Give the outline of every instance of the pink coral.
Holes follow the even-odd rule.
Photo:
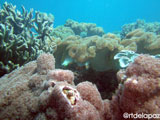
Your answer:
[[[160,75],[160,64],[159,59],[155,59],[151,57],[148,55],[143,55],[139,56],[136,60],[135,58],[134,64],[133,62],[130,66],[132,67],[128,67],[127,70],[127,75],[129,76],[133,75],[133,74],[137,76],[141,76],[142,74],[146,74],[151,76],[151,77],[155,76],[156,77]]]
[[[103,102],[97,88],[90,83],[85,83],[79,84],[77,88],[74,83],[74,75],[72,71],[59,69],[56,70],[54,67],[55,65],[54,57],[49,54],[41,54],[37,59],[37,66],[35,61],[31,62],[24,66],[3,77],[0,81],[0,98],[1,96],[0,103],[0,119],[16,119],[16,118],[25,120],[42,119],[47,119],[45,120],[52,119],[59,119],[86,120],[102,120],[104,111],[103,110]],[[84,90],[89,89],[89,94],[83,94]],[[77,89],[82,90],[83,99]],[[82,85],[86,85],[87,89],[82,89]],[[88,100],[86,95],[94,98]],[[23,111],[23,113],[20,112]],[[97,106],[96,104],[97,101]]]
[[[35,61],[31,62],[7,75],[6,75],[0,79],[0,119],[15,119],[28,120],[43,119],[48,120],[52,119],[57,120],[62,120],[66,119],[73,120],[119,120],[124,119],[122,116],[124,112],[133,113],[138,113],[159,114],[160,108],[160,77],[159,79],[160,71],[160,59],[155,59],[147,55],[142,55],[136,58],[134,62],[125,70],[121,70],[117,73],[117,77],[120,83],[115,95],[112,98],[112,100],[102,100],[101,96],[96,86],[89,82],[82,82],[75,86],[74,83],[74,73],[68,70],[55,69],[55,64],[54,57],[49,54],[43,54],[37,58],[37,66]]]
[[[98,110],[102,117],[103,115],[104,108],[103,106],[103,102],[100,94],[96,86],[94,85],[90,82],[81,82],[83,83],[79,83],[77,86],[77,89],[80,93],[83,99],[89,102],[93,105],[94,105],[97,110]]]
[[[37,59],[37,70],[39,74],[47,74],[49,70],[51,70],[55,69],[55,58],[53,57],[54,56],[48,53],[46,54],[47,53],[42,53]]]
[[[104,119],[107,120],[111,120],[112,116],[111,110],[109,109],[111,109],[111,105],[109,100],[107,99],[106,98],[103,102],[104,110]]]
[[[160,94],[160,80],[159,76],[160,70],[160,60],[158,59],[152,58],[151,56],[147,55],[141,55],[135,59],[134,63],[133,63],[127,68],[125,72],[119,72],[118,74],[119,78],[123,79],[125,78],[121,78],[122,74],[123,73],[126,77],[124,81],[124,84],[120,85],[116,96],[113,97],[112,102],[112,108],[114,115],[114,117],[119,115],[120,116],[122,117],[122,115],[124,112],[133,113],[140,113],[155,114],[159,114],[160,108],[160,103],[159,101],[160,97],[159,92]]]
[[[57,83],[53,89],[52,93],[53,93],[51,97],[51,101],[53,102],[55,108],[60,115],[59,117],[62,119],[82,120],[90,120],[88,119],[96,120],[100,120],[99,114],[93,105],[86,101],[83,101],[78,91],[72,86],[66,83],[62,82],[59,83]]]
[[[69,83],[69,84],[73,84],[74,76],[73,72],[69,70],[57,69],[49,71],[48,75],[47,73],[47,77],[48,81],[50,79],[52,79],[56,81],[65,81]]]

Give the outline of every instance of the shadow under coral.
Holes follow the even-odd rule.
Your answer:
[[[96,71],[92,69],[85,69],[85,67],[78,67],[74,64],[71,65],[64,69],[69,69],[73,71],[75,75],[75,79],[74,81],[75,85],[76,85],[82,82],[87,81],[91,82],[97,86],[98,90],[100,93],[102,97],[102,99],[110,99],[111,101],[112,96],[115,92],[118,87],[118,81],[116,75],[116,73],[119,71],[112,70],[100,72],[101,71]]]

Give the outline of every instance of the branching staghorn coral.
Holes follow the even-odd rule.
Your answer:
[[[0,62],[0,74],[2,75],[9,72],[17,67],[17,66],[22,65],[27,62],[36,58],[40,53],[44,51],[53,53],[54,50],[56,46],[56,43],[54,42],[54,38],[50,36],[50,33],[53,28],[52,29],[53,25],[54,18],[53,20],[53,15],[48,15],[44,13],[36,12],[36,16],[37,17],[33,18],[33,9],[32,9],[28,12],[22,5],[22,14],[20,11],[16,10],[16,6],[13,6],[13,5],[6,2],[3,5],[2,9],[0,9],[0,55],[1,53]],[[52,40],[52,44],[50,44],[51,42]],[[35,29],[35,31],[32,30]]]
[[[38,33],[38,37],[36,37],[42,39],[43,42],[45,42],[45,37],[49,37],[49,39],[53,39],[50,37],[50,33],[51,33],[53,29],[53,25],[54,17],[52,14],[48,14],[48,15],[45,13],[43,13],[36,11],[35,20],[34,27],[37,33]]]

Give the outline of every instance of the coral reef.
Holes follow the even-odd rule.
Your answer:
[[[55,57],[57,61],[57,65],[58,67],[62,66],[66,67],[72,64],[77,64],[77,66],[81,67],[85,67],[86,69],[91,68],[97,71],[113,70],[117,70],[118,66],[116,65],[114,60],[114,56],[122,50],[127,51],[131,51],[135,52],[139,54],[143,53],[144,54],[148,54],[155,55],[159,54],[160,47],[160,35],[156,35],[155,33],[151,32],[146,32],[142,29],[136,29],[131,32],[129,32],[122,40],[118,35],[110,33],[106,34],[105,34],[101,37],[97,35],[83,38],[80,36],[76,35],[72,35],[65,38],[57,45],[57,50],[54,54]],[[125,67],[130,60],[126,57],[122,57],[125,59],[121,59],[119,60],[124,60],[120,62],[127,62],[122,65]],[[135,57],[134,55],[133,58]]]
[[[130,32],[134,31],[136,29],[142,29],[146,32],[152,32],[156,34],[160,34],[160,23],[158,22],[149,22],[151,23],[145,22],[145,20],[138,19],[136,22],[123,25],[122,29],[120,33],[122,38],[123,38]]]
[[[74,31],[75,35],[78,35],[82,37],[86,37],[96,35],[100,36],[104,35],[104,31],[103,28],[99,27],[96,26],[96,24],[90,23],[79,23],[76,21],[69,19],[68,19],[64,25],[64,26],[69,27]]]
[[[115,94],[113,95],[111,100],[107,99],[103,100],[96,86],[90,82],[86,81],[82,82],[75,86],[74,75],[70,70],[55,69],[55,62],[54,58],[51,54],[47,53],[43,53],[38,57],[36,61],[32,61],[8,74],[0,78],[0,119],[29,120],[66,120],[64,119],[73,120],[118,120],[123,120],[123,113],[130,113],[159,114],[160,108],[159,98],[160,86],[159,82],[160,66],[160,60],[152,57],[148,55],[140,55],[125,69],[121,70],[117,73],[117,77],[119,81],[119,86]]]
[[[20,11],[16,10],[16,6],[13,6],[13,5],[6,2],[3,5],[2,9],[0,9],[0,55],[1,53],[0,62],[0,74],[2,75],[11,71],[19,66],[32,60],[36,59],[37,56],[44,51],[44,52],[48,52],[53,53],[55,45],[53,38],[50,35],[51,30],[52,32],[53,27],[53,23],[54,19],[53,15],[50,14],[48,15],[45,13],[36,12],[35,18],[33,18],[33,10],[32,8],[29,12],[25,10],[25,9],[22,5],[22,14]],[[52,42],[52,45],[49,44]],[[32,30],[34,29],[35,31]]]
[[[97,71],[114,70],[116,70],[118,66],[116,65],[114,60],[114,56],[122,50],[127,51],[132,51],[137,53],[141,53],[155,55],[159,54],[160,46],[159,48],[160,35],[156,35],[155,33],[151,32],[145,32],[144,30],[140,29],[135,29],[134,31],[130,32],[122,39],[115,34],[110,33],[106,34],[105,33],[102,37],[98,36],[92,36],[83,38],[79,36],[76,35],[72,35],[67,37],[57,45],[57,50],[54,54],[57,61],[58,61],[57,65],[66,67],[70,65],[71,64],[76,64],[81,67],[84,66],[86,69],[91,68]],[[122,61],[129,63],[129,59],[125,57],[126,58]],[[122,66],[126,67],[126,63]]]
[[[0,14],[0,54],[5,55],[0,57],[0,74],[1,76],[26,63],[37,58],[38,55],[44,52],[48,52],[54,54],[55,58],[57,62],[55,67],[67,67],[72,64],[76,64],[78,67],[84,67],[87,69],[91,68],[97,71],[115,70],[119,69],[115,63],[114,58],[115,54],[116,54],[122,50],[130,50],[139,53],[145,53],[153,55],[159,54],[160,39],[158,23],[146,23],[141,20],[137,20],[137,23],[130,24],[123,27],[122,32],[124,35],[120,38],[118,35],[110,33],[105,34],[102,28],[96,26],[96,24],[90,23],[79,23],[73,20],[68,19],[64,25],[53,28],[54,15],[50,14],[42,13],[38,11],[35,12],[35,17],[34,17],[32,8],[28,13],[22,5],[22,14],[20,11],[16,10],[16,6],[14,6],[5,2],[2,8]],[[157,26],[157,29],[152,29]]]

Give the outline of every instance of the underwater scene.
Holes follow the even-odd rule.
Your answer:
[[[44,0],[46,1],[38,0],[1,0],[0,3],[0,120],[126,120],[160,120],[160,0]]]

